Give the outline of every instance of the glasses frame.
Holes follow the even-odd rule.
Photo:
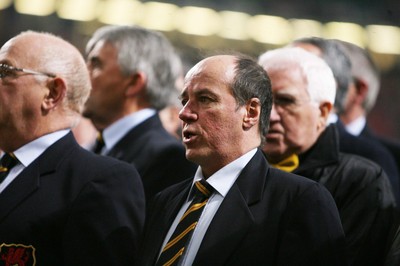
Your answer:
[[[21,68],[14,67],[3,63],[2,63],[0,64],[0,68],[6,68],[6,69],[11,71],[22,72],[27,74],[38,75],[42,75],[47,76],[55,79],[56,75],[48,73],[35,71],[33,70]],[[1,71],[0,74],[0,79],[6,78],[5,77],[1,75]]]

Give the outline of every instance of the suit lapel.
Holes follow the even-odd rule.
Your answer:
[[[199,265],[206,265],[210,263],[209,258],[213,258],[213,263],[224,265],[240,245],[242,240],[246,235],[248,231],[254,224],[254,218],[250,206],[256,204],[260,201],[265,187],[266,178],[268,171],[268,166],[262,153],[259,149],[244,169],[226,196],[211,223],[205,235],[195,259],[194,264]]]
[[[162,202],[164,203],[161,205],[166,207],[162,209],[155,208],[154,212],[156,213],[157,218],[154,222],[154,226],[151,226],[151,228],[158,228],[161,230],[154,230],[150,232],[151,245],[150,245],[152,249],[150,255],[149,253],[149,258],[153,258],[153,264],[155,264],[157,258],[164,240],[172,223],[187,197],[190,189],[190,184],[192,181],[191,179],[186,181],[177,186],[176,189],[177,193],[170,193],[171,196],[177,194],[170,199]]]
[[[214,264],[222,265],[227,261],[229,257],[239,244],[241,239],[246,235],[246,233],[253,223],[252,215],[246,203],[241,196],[239,189],[235,184],[234,186],[224,200],[208,229],[205,235],[196,257],[194,265],[206,265],[210,263],[210,258],[212,258]]]
[[[154,130],[163,127],[157,113],[130,130],[123,138],[116,143],[116,144],[106,155],[122,160],[124,159],[127,148],[128,146],[130,150],[139,149],[136,153],[140,153],[141,145],[142,144],[141,140],[145,134],[149,134],[150,130]]]
[[[40,178],[55,171],[58,163],[72,148],[76,143],[71,132],[51,146],[41,155],[19,174],[0,195],[0,222],[14,209],[23,201],[37,190],[40,188]]]

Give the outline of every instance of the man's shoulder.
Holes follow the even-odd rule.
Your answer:
[[[350,186],[357,183],[359,189],[370,187],[370,188],[378,186],[384,183],[389,185],[389,181],[388,177],[381,166],[369,159],[364,157],[353,154],[344,153],[340,153],[339,161],[337,166],[335,168],[334,174],[338,180],[340,179],[344,188],[346,184]]]
[[[47,162],[51,161],[52,164],[57,165],[57,169],[67,169],[71,176],[77,173],[85,173],[89,176],[93,176],[108,172],[117,170],[119,171],[136,173],[136,169],[131,164],[106,156],[98,155],[81,147],[67,136],[59,142],[55,144],[43,153],[39,160]]]
[[[320,186],[318,182],[315,181],[310,178],[293,173],[290,173],[271,167],[269,171],[269,180],[273,181],[276,185],[279,185],[287,188],[287,189],[291,188],[296,189],[302,187],[304,188],[312,186]]]

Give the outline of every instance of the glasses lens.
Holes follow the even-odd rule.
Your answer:
[[[12,76],[14,73],[13,68],[9,66],[4,64],[0,64],[0,78],[5,78],[9,76]]]

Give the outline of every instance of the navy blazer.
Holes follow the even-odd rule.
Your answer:
[[[261,151],[259,150],[243,170],[224,199],[213,219],[205,235],[194,261],[193,265],[335,265],[345,265],[344,258],[344,235],[339,216],[336,206],[330,194],[322,185],[302,177],[275,169],[269,167]],[[157,195],[151,209],[145,228],[145,235],[142,244],[140,265],[154,265],[156,261],[164,239],[173,221],[182,205],[186,199],[192,182],[190,179],[169,188]]]
[[[397,168],[400,172],[400,142],[386,138],[378,136],[366,125],[362,131],[361,136],[365,137],[365,138],[374,140],[379,142],[387,148],[394,158],[396,163]]]
[[[137,249],[145,218],[145,205],[143,187],[139,176],[134,167],[128,164],[114,159],[96,155],[80,147],[75,140],[71,132],[52,145],[42,154],[18,175],[0,195],[0,265],[9,265],[20,264],[24,259],[28,259],[27,265],[32,265],[33,259],[39,266],[86,265],[134,265],[138,256]]]
[[[158,114],[154,115],[129,131],[110,151],[107,155],[132,164],[135,166],[141,176],[147,200],[150,201],[156,193],[171,185],[175,184],[194,175],[197,166],[186,159],[184,145],[165,130],[159,118]]]
[[[355,136],[347,132],[343,124],[339,121],[335,124],[337,128],[339,133],[340,152],[355,154],[367,158],[381,166],[385,172],[389,179],[392,186],[392,190],[396,200],[396,204],[399,209],[400,205],[400,177],[396,162],[393,156],[386,147],[385,147],[375,139],[370,139],[363,136]]]

